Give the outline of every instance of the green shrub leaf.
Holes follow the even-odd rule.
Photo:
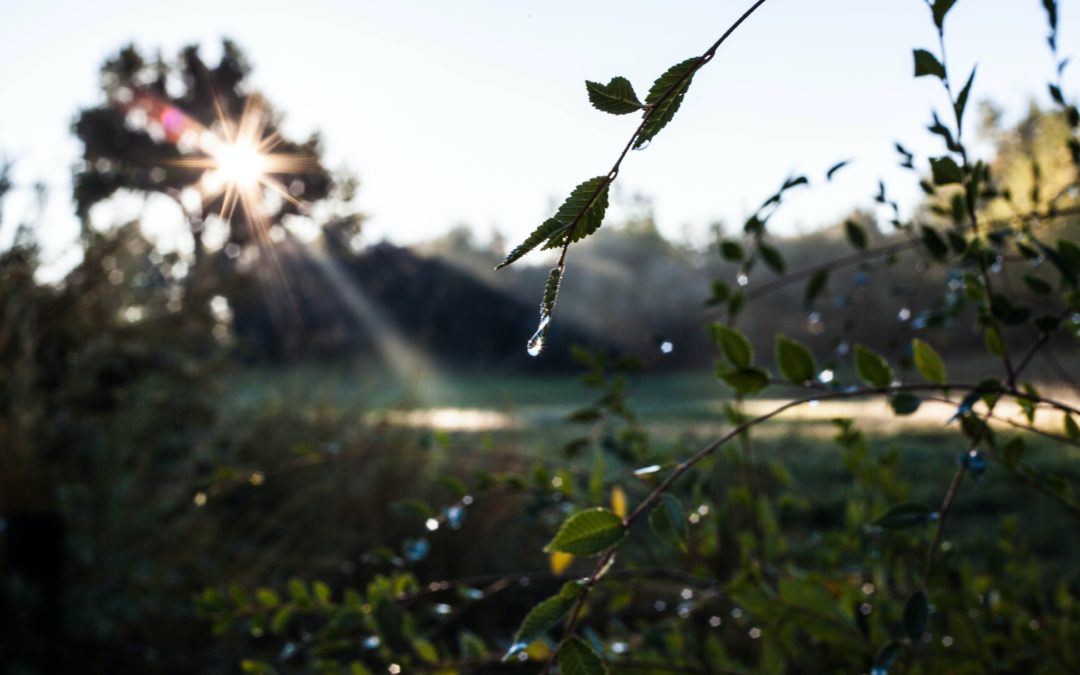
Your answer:
[[[625,535],[625,526],[622,519],[610,510],[602,508],[596,508],[574,513],[564,522],[555,536],[545,547],[545,552],[558,551],[584,556],[597,555],[618,542]]]
[[[937,185],[942,185],[953,184],[962,182],[963,178],[962,172],[960,168],[949,155],[930,159],[933,182]]]
[[[845,222],[845,233],[848,240],[855,249],[859,250],[864,250],[867,245],[867,237],[864,228],[854,221],[849,220]]]
[[[929,603],[925,592],[919,590],[912,594],[905,605],[903,612],[903,624],[906,635],[913,642],[920,642],[927,626],[929,615]]]
[[[930,75],[943,79],[945,78],[945,69],[935,55],[924,49],[917,49],[913,51],[914,63],[914,71],[915,77]]]
[[[631,113],[641,109],[642,105],[633,89],[631,83],[624,77],[618,76],[611,79],[606,85],[597,82],[585,81],[589,99],[593,106],[601,111],[616,115],[621,115]]]
[[[650,515],[649,522],[654,532],[661,541],[678,550],[686,551],[687,522],[685,512],[681,503],[678,499],[669,493],[665,493],[659,503]]]
[[[750,366],[753,360],[753,352],[751,344],[744,334],[738,330],[715,321],[709,328],[712,339],[716,342],[730,363],[737,368],[746,368]]]
[[[913,352],[915,365],[922,377],[928,381],[937,384],[945,384],[947,380],[947,373],[943,360],[934,348],[917,337],[913,342]]]
[[[558,661],[561,675],[607,675],[607,670],[602,660],[587,643],[578,637],[574,637],[564,643],[559,652]]]
[[[693,57],[671,67],[654,82],[646,98],[645,104],[650,108],[645,112],[646,117],[644,125],[634,140],[634,147],[639,148],[652,140],[671,120],[679,108],[692,79],[694,73],[700,62],[700,57]]]
[[[719,377],[735,390],[739,395],[747,395],[756,393],[768,386],[768,372],[758,368],[743,368],[734,370],[721,370],[717,373]]]
[[[513,643],[504,657],[504,661],[527,648],[533,642],[541,637],[561,620],[572,608],[580,591],[580,586],[575,582],[568,582],[562,588],[559,593],[544,600],[533,607],[527,614],[514,637]]]
[[[818,372],[812,352],[803,344],[791,338],[781,335],[776,336],[776,358],[779,369],[786,379],[797,385],[802,385],[813,380]]]
[[[856,371],[859,378],[868,385],[881,388],[889,386],[892,382],[893,372],[886,359],[876,352],[858,343],[854,349]]]

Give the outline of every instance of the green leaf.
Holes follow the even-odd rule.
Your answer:
[[[527,648],[531,643],[540,638],[553,627],[571,610],[577,599],[581,587],[575,582],[567,582],[557,594],[542,601],[533,607],[524,618],[514,638],[513,643],[504,657],[504,661]]]
[[[934,0],[932,7],[932,11],[935,24],[940,30],[943,26],[946,15],[955,3],[957,0]]]
[[[912,594],[906,603],[903,612],[903,624],[906,635],[913,643],[919,642],[925,632],[929,616],[929,606],[928,599],[924,591],[920,590]]]
[[[1026,286],[1033,292],[1040,295],[1047,295],[1051,293],[1053,289],[1050,283],[1046,282],[1044,279],[1032,274],[1024,274],[1023,279]]]
[[[945,78],[945,71],[944,67],[932,53],[923,49],[917,49],[913,51],[914,63],[914,71],[915,77],[930,75],[943,79]]]
[[[895,414],[902,416],[912,414],[917,411],[921,404],[921,400],[916,396],[905,392],[893,396],[890,400],[890,404]]]
[[[812,352],[803,344],[795,340],[782,335],[776,335],[776,359],[780,372],[792,383],[801,386],[813,380],[818,372]]]
[[[825,289],[828,282],[828,271],[822,270],[814,274],[807,283],[804,295],[804,305],[808,307],[812,305]]]
[[[564,226],[561,222],[554,218],[550,218],[537,228],[520,244],[509,253],[495,268],[497,270],[509,265],[519,259],[542,243],[549,239]]]
[[[958,183],[962,182],[963,178],[962,172],[960,168],[952,158],[948,156],[943,156],[936,158],[930,158],[931,167],[933,180],[936,185],[944,185]]]
[[[859,378],[868,385],[880,388],[888,387],[891,383],[893,378],[893,372],[886,359],[876,352],[860,344],[856,344],[854,350],[856,371]]]
[[[564,522],[555,536],[545,547],[545,552],[558,551],[584,556],[597,555],[617,543],[625,535],[625,526],[622,518],[605,508],[595,508],[578,512],[572,515]]]
[[[559,651],[558,662],[561,675],[607,675],[607,670],[602,660],[587,643],[578,637],[574,637],[564,643]]]
[[[849,220],[844,223],[846,237],[853,247],[859,250],[864,250],[867,245],[867,237],[864,228],[859,224],[853,221]]]
[[[943,360],[933,347],[916,337],[913,341],[913,354],[916,367],[924,379],[935,384],[945,384],[947,380],[947,372]]]
[[[768,372],[758,368],[742,368],[742,369],[718,372],[718,376],[736,391],[739,395],[747,395],[756,393],[768,386]]]
[[[671,120],[679,108],[695,72],[701,61],[700,57],[693,57],[671,67],[654,82],[646,98],[645,104],[650,107],[646,110],[644,124],[634,141],[634,147],[639,148],[652,140]]]
[[[572,242],[578,241],[593,233],[600,227],[608,205],[608,191],[610,182],[608,176],[598,176],[584,182],[577,186],[555,214],[554,218],[565,226],[556,232],[542,248],[547,249],[562,247],[568,239]]]
[[[681,551],[686,551],[687,521],[683,507],[680,501],[670,493],[665,493],[662,497],[661,501],[651,513],[649,519],[650,525],[659,539],[670,546]]]
[[[778,274],[784,274],[786,270],[786,263],[782,255],[777,248],[768,244],[761,242],[759,246],[759,252],[762,259],[768,267]]]
[[[735,262],[738,262],[742,260],[744,256],[743,250],[740,244],[734,241],[726,240],[720,243],[720,249],[721,255],[724,259]]]
[[[915,503],[905,503],[893,507],[873,522],[874,526],[884,529],[893,530],[906,529],[926,523],[936,518],[936,513],[923,505]]]
[[[1066,413],[1063,422],[1065,435],[1072,440],[1080,440],[1080,427],[1071,414]]]
[[[962,121],[977,68],[973,67],[970,75],[965,85],[959,94],[955,103],[954,108],[958,122],[958,126]]]
[[[1000,358],[1004,357],[1006,350],[1004,342],[999,331],[995,327],[991,326],[984,329],[984,343],[988,351],[993,355]]]
[[[578,185],[560,207],[554,216],[537,228],[519,245],[510,252],[503,261],[498,264],[495,269],[500,269],[516,261],[543,243],[544,250],[564,245],[568,238],[572,241],[577,241],[596,231],[601,224],[608,205],[608,196],[609,180],[607,176],[597,176]]]
[[[1021,456],[1025,448],[1025,443],[1022,437],[1017,436],[1011,439],[1004,447],[1002,452],[1004,464],[1012,469],[1018,466]]]
[[[589,99],[593,106],[601,111],[616,115],[628,114],[641,109],[642,105],[633,89],[631,83],[624,77],[616,76],[605,85],[597,82],[585,81]]]
[[[710,326],[710,333],[712,338],[721,348],[728,361],[737,368],[748,368],[753,360],[753,352],[750,342],[742,332],[718,322],[713,322]]]

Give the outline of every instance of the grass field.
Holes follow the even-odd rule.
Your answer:
[[[466,374],[433,376],[418,386],[366,368],[329,368],[314,366],[283,371],[249,370],[229,376],[222,395],[229,414],[241,415],[267,405],[294,405],[315,410],[331,410],[356,429],[378,423],[426,428],[452,439],[451,453],[484,452],[483,448],[510,448],[524,458],[559,460],[558,447],[588,428],[566,422],[567,413],[590,402],[594,394],[571,376],[535,377]],[[779,463],[794,478],[790,490],[822,509],[838,508],[849,483],[834,442],[834,417],[851,417],[867,433],[873,452],[899,451],[899,475],[913,486],[911,498],[932,506],[939,503],[966,443],[948,422],[955,409],[947,405],[925,403],[916,415],[897,419],[883,401],[855,400],[803,406],[763,426],[755,434],[758,461]],[[968,481],[956,505],[949,529],[951,537],[986,536],[1003,513],[1019,514],[1035,548],[1048,564],[1065,565],[1080,549],[1075,542],[1073,517],[1051,500],[1037,493],[994,463],[980,482]],[[631,403],[655,443],[688,453],[728,429],[720,411],[727,395],[724,386],[706,373],[671,373],[640,376],[632,380]],[[1080,480],[1079,450],[1030,434],[1025,462],[1039,471],[1053,473],[1069,480]],[[747,407],[752,414],[768,411],[778,400],[753,400]],[[1061,417],[1047,412],[1038,420],[1055,432],[1061,429]],[[1018,420],[1019,410],[1011,404],[1001,408],[1002,416]],[[632,467],[620,467],[627,481],[633,481]],[[1016,432],[999,425],[1006,438]]]

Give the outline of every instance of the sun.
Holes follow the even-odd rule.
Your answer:
[[[255,188],[263,180],[263,176],[268,167],[268,159],[254,143],[241,140],[231,143],[224,143],[213,152],[212,156],[216,163],[215,170],[223,181],[235,185],[238,189],[245,190]]]

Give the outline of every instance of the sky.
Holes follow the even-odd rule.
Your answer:
[[[362,181],[357,206],[369,216],[365,237],[405,244],[431,238],[464,223],[484,242],[497,230],[515,244],[546,218],[577,183],[606,172],[637,124],[636,116],[613,117],[590,108],[583,82],[625,75],[643,98],[653,80],[671,65],[703,51],[751,3],[747,0],[649,2],[645,0],[431,1],[308,0],[287,3],[264,0],[187,0],[175,3],[126,0],[83,2],[0,0],[0,154],[15,161],[17,190],[6,205],[0,244],[10,241],[14,222],[32,212],[30,184],[43,180],[51,189],[40,235],[47,263],[69,265],[78,229],[70,199],[70,171],[80,152],[69,128],[78,110],[101,102],[97,72],[103,60],[128,42],[172,57],[184,45],[198,43],[215,63],[222,36],[238,41],[254,66],[252,84],[286,114],[285,132],[303,138],[316,129],[323,135],[328,166],[353,170]],[[946,107],[937,81],[912,78],[912,47],[937,48],[937,38],[924,0],[768,0],[697,75],[676,118],[645,150],[633,153],[623,165],[609,218],[617,221],[635,193],[650,197],[659,227],[669,237],[703,244],[715,221],[733,230],[792,172],[805,172],[816,185],[787,203],[771,224],[785,234],[832,224],[856,207],[871,207],[879,177],[908,212],[921,194],[911,174],[896,168],[895,140],[916,151],[920,168],[942,149],[925,130],[931,109]],[[1046,83],[1052,73],[1041,0],[959,0],[945,24],[949,63],[956,79],[978,64],[972,100],[992,99],[1015,121],[1033,100],[1047,105]],[[143,214],[160,235],[183,236],[179,213],[158,203]],[[1080,44],[1080,20],[1069,0],[1061,0],[1061,47]],[[834,181],[818,186],[827,167],[840,160],[853,161]],[[1080,92],[1080,65],[1066,70],[1065,91]],[[977,114],[968,115],[966,132],[974,136]]]

